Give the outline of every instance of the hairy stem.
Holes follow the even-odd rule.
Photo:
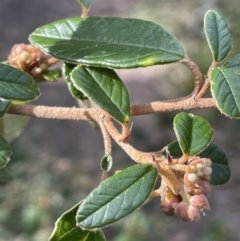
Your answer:
[[[202,86],[203,82],[203,78],[202,74],[199,69],[197,65],[187,56],[188,57],[186,57],[182,60],[179,62],[185,65],[190,69],[193,74],[195,81],[195,85],[194,89],[192,93],[193,96],[196,96],[200,90]]]
[[[119,141],[120,137],[121,139],[121,134],[114,125],[111,120],[107,120],[106,122],[105,120],[106,127],[108,130],[108,131],[117,144],[128,154],[131,159],[138,163],[153,163],[153,161],[152,154],[139,151],[133,147],[129,144],[124,142]]]
[[[105,125],[104,120],[103,121],[99,121],[99,123],[101,130],[103,138],[104,145],[105,155],[111,155],[111,139],[108,131]]]
[[[197,95],[197,98],[201,98],[207,91],[210,87],[210,77],[212,69],[216,67],[217,66],[217,62],[213,61],[213,62],[209,68],[207,75],[207,76],[203,85],[201,89]]]
[[[99,118],[103,115],[109,115],[99,108],[86,108],[64,107],[52,107],[46,106],[24,105],[16,105],[12,104],[7,112],[10,114],[16,114],[21,115],[32,116],[42,118],[58,119],[77,120],[86,120],[90,121],[95,120]],[[167,112],[180,110],[201,109],[212,108],[216,108],[215,102],[213,98],[195,99],[189,98],[188,99],[180,100],[176,102],[167,102],[161,101],[148,103],[144,104],[134,105],[131,106],[131,115],[133,116],[144,115],[162,112]]]

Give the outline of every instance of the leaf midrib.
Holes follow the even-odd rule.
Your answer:
[[[91,216],[102,208],[106,206],[111,202],[122,194],[132,186],[134,185],[146,175],[152,172],[154,169],[152,168],[151,170],[146,173],[145,173],[142,175],[135,181],[122,191],[120,192],[112,198],[102,206],[98,208],[93,212],[86,217],[86,218],[82,220],[79,224],[83,221],[90,217]]]

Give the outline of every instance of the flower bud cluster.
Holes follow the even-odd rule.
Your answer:
[[[8,61],[10,65],[28,73],[34,77],[36,77],[41,76],[41,75],[44,71],[48,69],[48,59],[46,55],[38,48],[30,44],[15,44],[12,48],[10,55],[8,57]]]
[[[163,184],[161,199],[161,208],[165,214],[172,216],[174,214],[184,221],[189,222],[194,222],[198,221],[200,217],[200,213],[206,210],[210,209],[207,197],[210,193],[211,187],[209,182],[212,171],[211,164],[211,160],[206,158],[194,157],[189,160],[185,166],[185,172],[181,171],[175,171],[178,180],[182,187],[180,192],[176,194],[170,189],[167,185]]]

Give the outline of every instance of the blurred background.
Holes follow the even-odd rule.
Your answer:
[[[5,124],[5,134],[12,142],[13,154],[10,162],[5,168],[0,170],[0,241],[47,241],[53,229],[55,221],[60,215],[82,199],[95,187],[99,184],[101,173],[99,164],[104,152],[101,133],[89,124],[81,121],[51,120],[32,118],[15,117],[8,115]],[[240,240],[239,228],[240,224],[240,193],[239,189],[240,179],[240,167],[239,163],[240,147],[240,121],[227,119],[216,110],[197,110],[191,112],[200,115],[207,119],[212,125],[214,129],[214,143],[221,147],[228,156],[232,174],[230,181],[225,185],[213,188],[210,198],[211,210],[196,224],[185,223],[174,217],[165,216],[161,211],[159,205],[159,199],[155,199],[136,212],[116,224],[104,229],[107,240],[116,241],[154,241],[158,240],[179,241],[211,241]],[[203,18],[206,11],[210,9],[216,10],[226,19],[232,35],[234,48],[229,56],[234,56],[240,52],[240,3],[236,0],[200,0],[147,0],[118,1],[114,0],[93,0],[89,15],[131,17],[154,21],[158,23],[177,37],[185,48],[187,53],[199,66],[205,75],[211,62],[211,55],[204,36],[203,27]],[[6,60],[13,43],[28,43],[28,35],[38,27],[44,24],[63,18],[80,15],[80,8],[76,0],[45,0],[37,1],[1,0],[0,7],[0,55],[1,61]],[[192,91],[193,83],[192,75],[186,67],[179,64],[117,71],[119,75],[128,87],[132,104],[141,103],[178,97],[187,95]],[[157,151],[175,139],[172,125],[173,119],[177,112],[135,117],[133,119],[134,124],[132,134],[129,140],[133,146],[144,151]],[[46,83],[40,84],[42,95],[34,104],[72,107],[77,105],[76,101],[71,97],[63,80],[56,83]],[[113,149],[114,166],[112,172],[134,164],[121,149],[114,144]],[[21,134],[19,130],[25,127]]]

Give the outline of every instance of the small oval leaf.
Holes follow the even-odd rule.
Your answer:
[[[82,230],[80,227],[76,226],[76,219],[75,217],[80,204],[78,204],[66,212],[56,221],[54,230],[49,240],[50,241],[105,241],[105,238],[103,233],[99,230],[95,232],[93,231]]]
[[[2,116],[6,113],[9,108],[11,104],[11,101],[9,100],[5,100],[7,99],[0,98],[0,117],[4,117]]]
[[[40,91],[37,85],[31,76],[24,72],[11,66],[4,64],[0,63],[0,98],[3,98],[9,100],[17,100],[21,101],[32,100],[39,96],[40,95]]]
[[[78,224],[83,228],[92,229],[106,226],[122,218],[132,212],[139,207],[146,201],[150,194],[154,186],[156,180],[157,174],[157,170],[152,165],[148,164],[139,164],[128,168],[116,174],[102,182],[97,188],[93,190],[80,206],[76,216]]]
[[[31,43],[37,46],[47,53],[60,59],[85,65],[98,67],[119,68],[129,68],[144,67],[152,65],[176,62],[182,60],[185,56],[185,51],[174,36],[173,36],[160,26],[152,22],[138,19],[128,19],[112,17],[105,18],[99,17],[89,17],[85,19],[75,18],[64,19],[41,27],[35,30],[30,36]]]
[[[89,9],[91,4],[91,0],[76,0],[82,5],[83,5],[84,8]]]
[[[218,108],[221,112],[227,116],[234,118],[240,118],[240,77],[237,73],[232,70],[227,68],[219,67],[220,68],[215,68],[212,70],[211,77],[211,89],[212,95],[216,102],[216,104]]]
[[[90,67],[78,66],[71,72],[71,78],[74,85],[77,89],[84,92],[86,96],[91,99],[99,106],[106,111],[111,115],[117,120],[124,123],[128,122],[130,119],[130,102],[128,93],[127,89],[124,84],[118,76],[113,70],[109,69],[98,68]]]
[[[62,74],[66,81],[68,86],[68,88],[72,96],[80,100],[87,100],[88,98],[80,91],[73,85],[70,75],[73,70],[77,65],[76,64],[72,64],[70,63],[64,62],[62,68]]]
[[[174,119],[174,130],[178,140],[181,148],[184,154],[186,154],[189,156],[193,156],[197,154],[207,147],[210,143],[213,135],[213,130],[208,122],[203,118],[198,116],[194,116],[193,114],[188,114],[183,112],[178,114],[177,114]]]
[[[101,166],[102,171],[109,172],[111,170],[113,161],[112,156],[108,155],[105,155],[101,160],[100,166]]]
[[[233,71],[237,73],[238,74],[240,74],[240,54],[239,54],[235,56],[224,64],[223,67]]]
[[[211,182],[212,185],[221,185],[227,183],[230,178],[231,174],[230,169],[228,165],[228,159],[225,153],[216,145],[212,143],[204,150],[204,151],[199,154],[198,155],[203,158],[207,158],[211,159],[212,163],[212,167]],[[179,158],[182,156],[182,152],[180,147],[178,141],[175,141],[171,143],[166,147],[162,151],[165,156],[166,152],[166,148],[174,158]]]
[[[0,168],[1,168],[5,167],[8,162],[9,162],[10,158],[10,156],[12,153],[11,147],[9,143],[0,135]]]
[[[205,32],[208,42],[210,48],[213,54],[213,57],[216,62],[219,62],[223,60],[229,53],[232,47],[232,43],[231,38],[229,31],[229,30],[225,21],[217,12],[210,10],[206,13],[204,20],[204,24]]]

